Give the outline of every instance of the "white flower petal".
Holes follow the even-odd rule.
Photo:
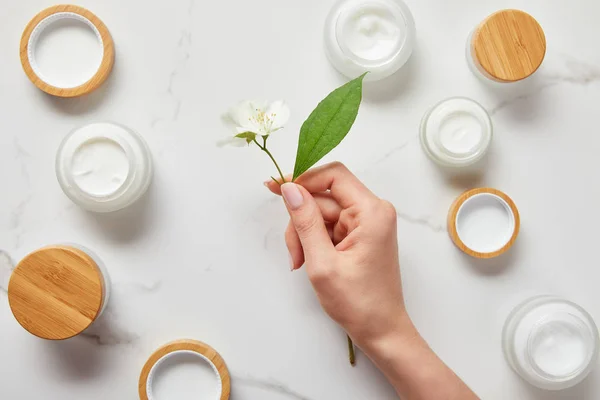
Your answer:
[[[269,117],[272,120],[271,131],[272,132],[282,129],[289,120],[290,116],[290,110],[286,103],[282,100],[274,102],[270,104],[266,112]]]
[[[245,126],[249,124],[249,123],[255,115],[255,111],[253,109],[253,104],[249,101],[244,101],[239,103],[233,107],[228,111],[228,116],[233,122],[236,126]]]

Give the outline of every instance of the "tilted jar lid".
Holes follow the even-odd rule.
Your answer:
[[[98,316],[103,304],[103,280],[100,269],[94,260],[83,251],[73,247],[60,245],[42,248],[27,255],[15,268],[9,281],[8,294],[11,311],[21,326],[34,335],[44,339],[61,340],[70,338],[84,331]]]
[[[484,20],[475,30],[472,37],[471,48],[472,57],[479,68],[492,79],[504,82],[512,82],[521,80],[533,74],[540,66],[545,56],[546,50],[546,40],[544,32],[540,25],[531,15],[519,10],[509,9],[496,12]]]

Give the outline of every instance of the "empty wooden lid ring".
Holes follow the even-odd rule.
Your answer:
[[[178,355],[185,354],[192,354],[197,356],[207,363],[218,377],[218,383],[216,400],[228,400],[230,396],[231,382],[229,372],[223,359],[216,350],[204,343],[196,340],[186,339],[169,343],[161,347],[152,354],[143,367],[139,379],[139,394],[140,400],[153,400],[153,385],[154,375],[158,367],[167,360]]]
[[[107,28],[101,20],[91,12],[81,7],[73,5],[58,5],[46,9],[37,14],[27,25],[22,35],[20,45],[20,57],[23,68],[29,79],[40,89],[49,94],[60,97],[75,97],[87,94],[96,89],[106,80],[113,66],[115,57],[113,40]],[[43,31],[56,22],[65,19],[73,19],[84,23],[90,27],[100,42],[103,52],[99,67],[92,77],[74,87],[62,87],[57,83],[44,77],[36,60],[36,45]]]
[[[520,228],[520,217],[517,207],[511,198],[501,191],[490,188],[479,188],[467,191],[458,197],[451,206],[448,215],[448,229],[451,239],[458,248],[470,256],[483,259],[493,258],[502,255],[512,247],[518,235]]]
[[[533,74],[540,66],[545,58],[546,50],[546,38],[542,28],[535,18],[523,11],[511,9],[507,9],[493,13],[477,26],[470,36],[467,45],[467,58],[472,69],[490,80],[502,83],[515,82],[526,78]]]
[[[89,327],[103,312],[110,296],[110,280],[101,260],[88,249],[74,244],[44,247],[31,253],[21,260],[12,273],[8,287],[8,297],[11,310],[19,324],[33,335],[47,340],[62,340],[76,336]]]

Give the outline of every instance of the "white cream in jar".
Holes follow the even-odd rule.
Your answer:
[[[467,98],[456,97],[447,99],[437,104],[427,111],[422,120],[420,128],[421,144],[426,154],[435,162],[445,167],[463,167],[471,165],[482,159],[487,152],[492,141],[493,131],[491,119],[488,113],[479,103]]]
[[[416,34],[414,21],[411,13],[407,6],[400,0],[341,0],[333,7],[327,19],[325,27],[325,45],[327,54],[334,67],[341,73],[350,78],[354,78],[366,72],[371,72],[367,75],[366,80],[379,80],[391,75],[404,65],[411,55]]]
[[[144,140],[138,134],[123,126],[113,123],[101,122],[87,125],[76,129],[67,136],[59,147],[56,160],[56,171],[58,180],[65,194],[74,202],[85,209],[97,212],[112,212],[128,206],[141,197],[149,186],[152,175],[152,166],[150,152]]]
[[[598,328],[589,313],[575,303],[552,296],[539,296],[528,300],[516,308],[507,319],[503,333],[503,346],[506,359],[515,372],[532,385],[548,390],[559,390],[571,387],[579,383],[587,376],[597,363],[599,346]]]

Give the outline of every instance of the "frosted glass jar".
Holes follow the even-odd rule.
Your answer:
[[[540,25],[531,15],[519,10],[508,9],[498,11],[489,16],[474,29],[468,37],[466,49],[466,57],[468,65],[473,73],[484,81],[494,84],[504,84],[520,81],[530,76],[538,70],[544,59],[546,51],[546,40],[544,32]]]
[[[584,309],[572,302],[551,296],[539,296],[530,299],[518,306],[509,316],[503,329],[503,347],[506,359],[518,375],[531,384],[540,388],[550,390],[559,390],[571,387],[581,382],[597,364],[599,345],[598,329],[592,318]]]
[[[473,164],[482,159],[490,147],[493,135],[493,128],[491,118],[485,109],[478,103],[470,99],[461,97],[455,97],[441,101],[425,113],[420,126],[420,137],[423,150],[436,163],[445,167],[465,167]]]
[[[99,122],[77,128],[67,135],[59,147],[56,158],[56,175],[62,190],[77,205],[87,210],[97,212],[113,212],[129,206],[140,198],[148,189],[152,176],[152,163],[149,148],[141,136],[124,126],[108,122]]]
[[[328,58],[332,64],[340,73],[352,79],[364,73],[369,72],[365,79],[369,81],[380,80],[393,74],[407,62],[413,50],[416,34],[416,30],[414,20],[408,6],[401,0],[340,0],[334,6],[327,17],[325,25],[325,47]]]

